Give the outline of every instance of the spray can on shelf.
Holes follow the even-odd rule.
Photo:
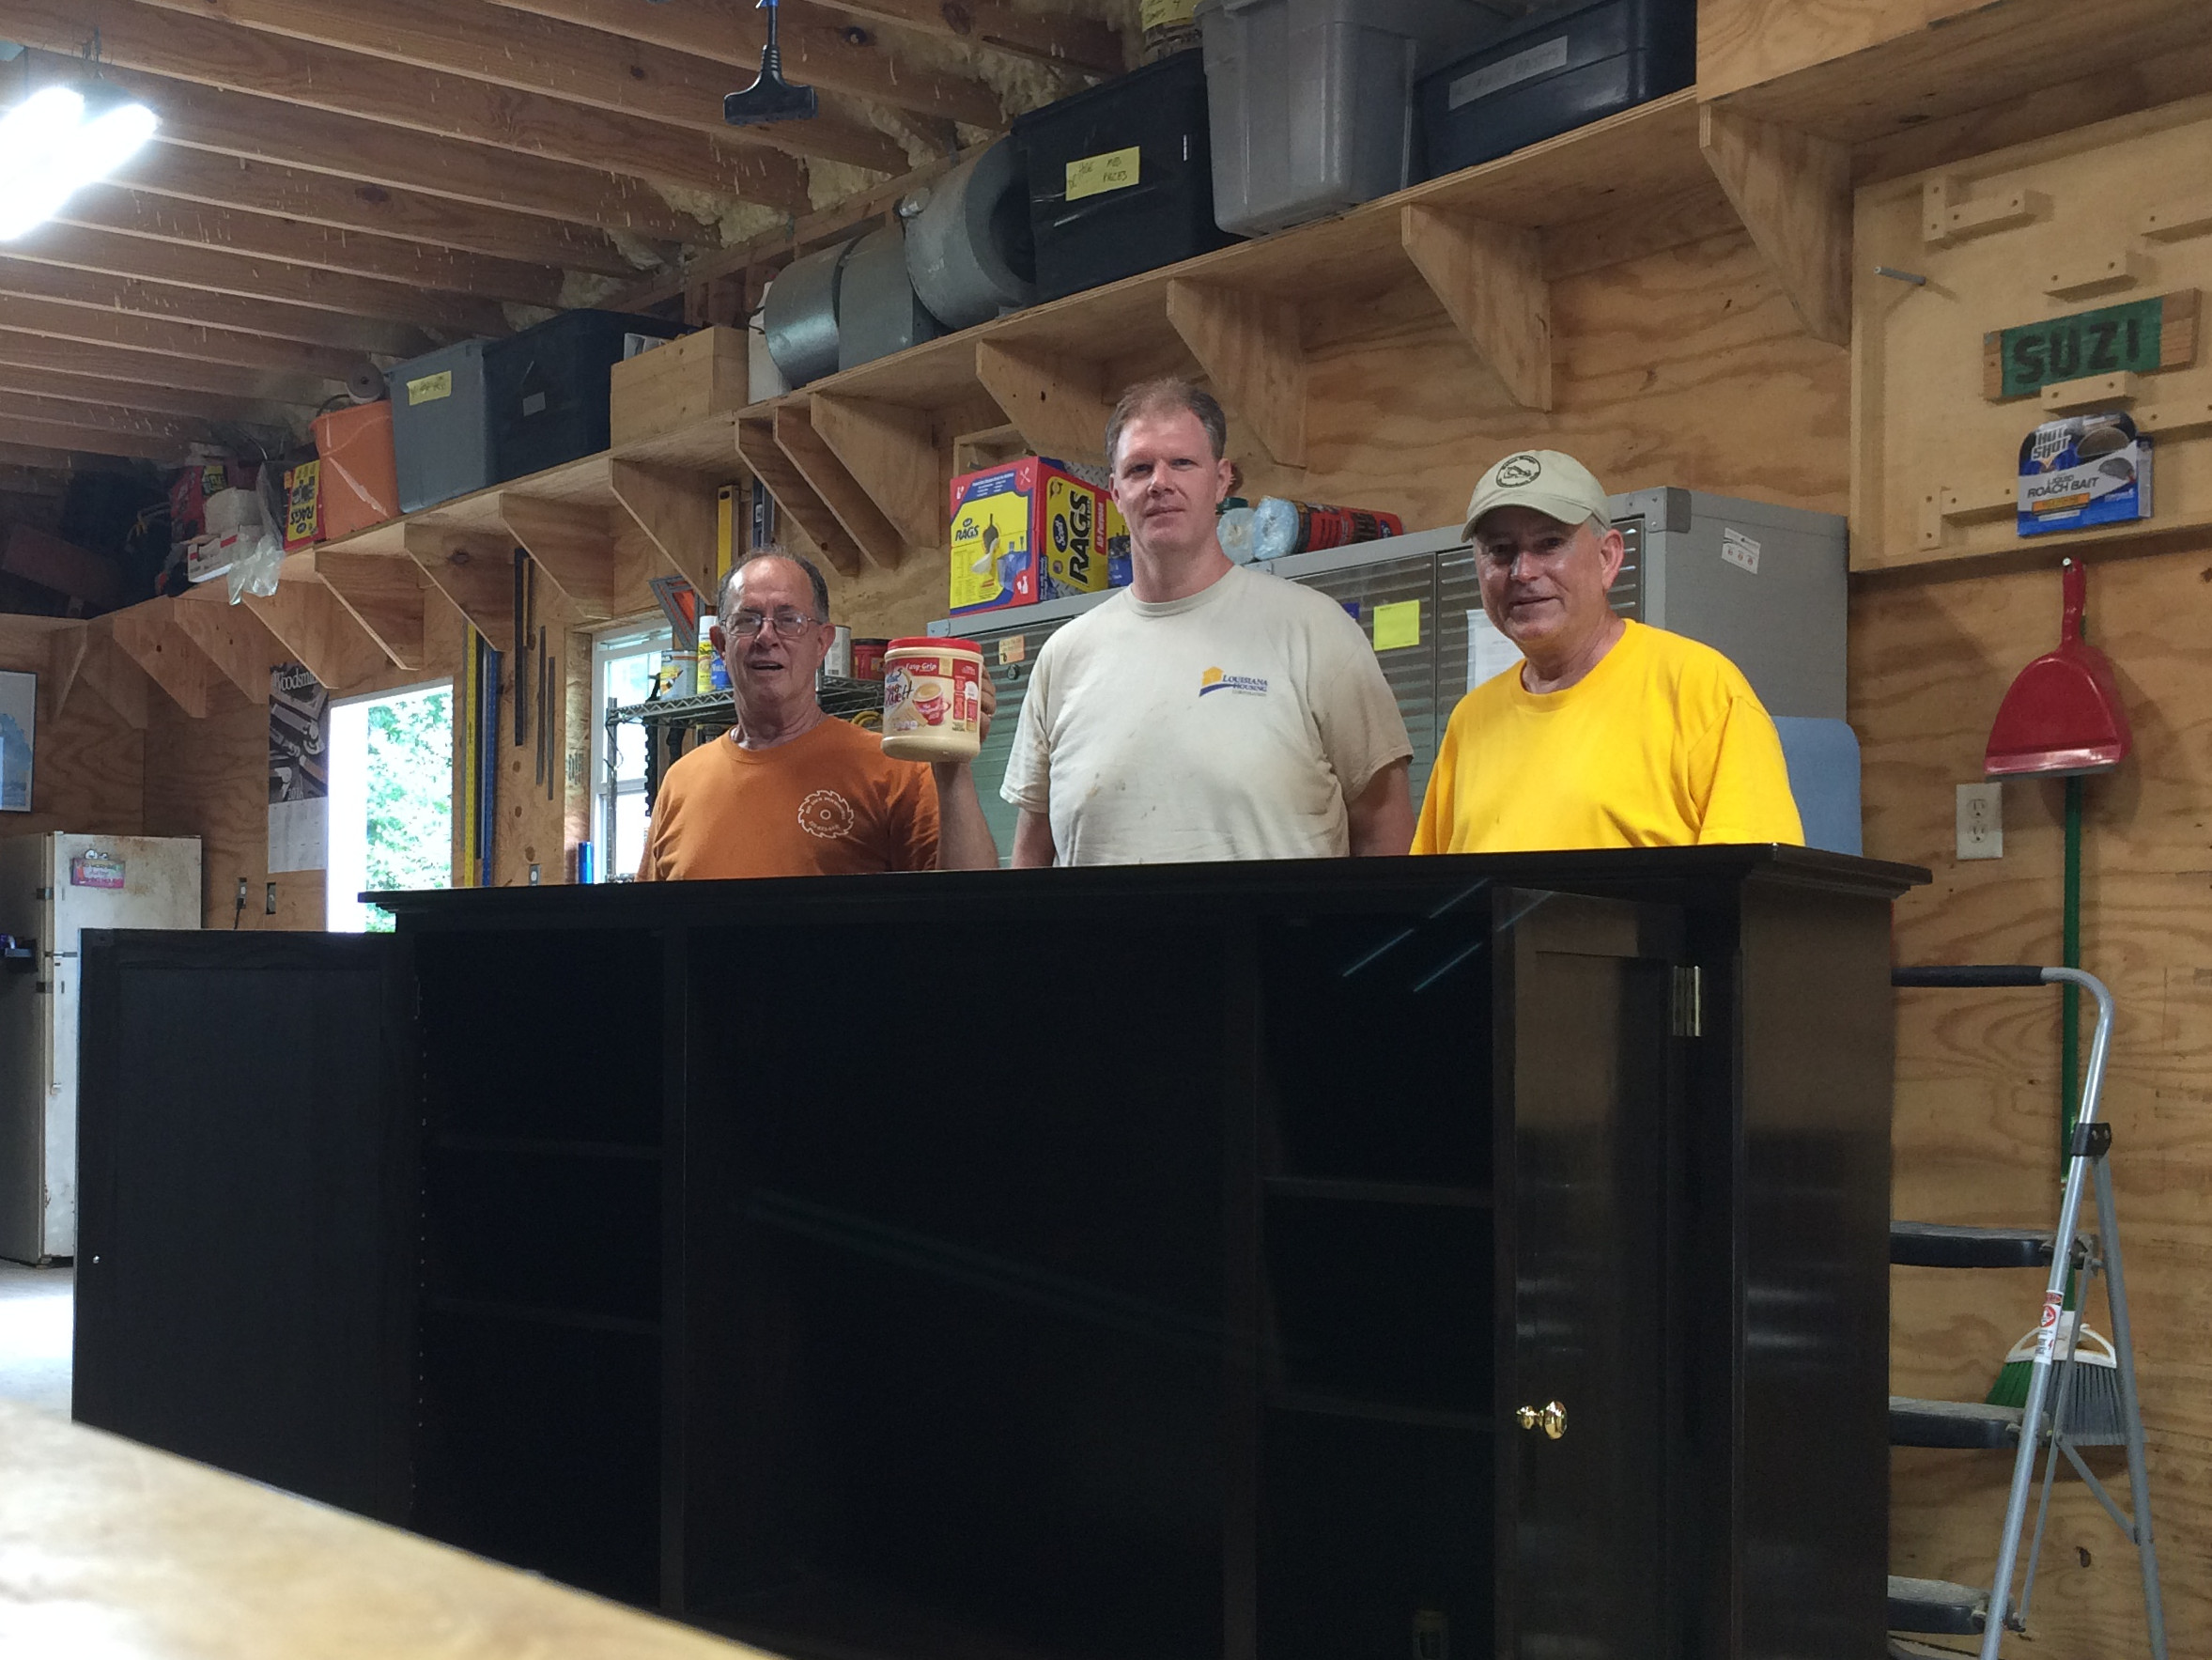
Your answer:
[[[1404,523],[1399,516],[1377,510],[1332,506],[1266,497],[1252,510],[1251,539],[1255,558],[1267,561],[1292,553],[1316,551],[1402,535]]]

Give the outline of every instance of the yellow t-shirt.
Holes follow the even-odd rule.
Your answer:
[[[1411,850],[1415,854],[1752,843],[1803,844],[1803,835],[1776,729],[1740,672],[1718,651],[1674,633],[1628,621],[1625,633],[1582,682],[1557,692],[1537,696],[1524,690],[1520,664],[1472,690],[1454,709],[1429,785]]]

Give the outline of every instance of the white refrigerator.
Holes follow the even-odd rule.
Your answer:
[[[85,928],[195,929],[202,923],[202,850],[198,838],[103,837],[56,832],[0,839],[0,933],[30,945],[31,955],[0,961],[0,1256],[30,1264],[75,1256],[77,1213],[76,1146],[80,935]]]

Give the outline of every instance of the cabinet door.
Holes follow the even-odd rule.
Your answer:
[[[391,1046],[400,1034],[393,939],[310,934],[92,933],[85,935],[80,1137],[82,1204],[76,1301],[74,1416],[80,1420],[348,1509],[398,1521],[406,1501],[404,1282],[411,1258],[400,1230],[406,1154]]]
[[[1663,1645],[1669,1371],[1665,1357],[1671,1104],[1679,1094],[1670,1028],[1675,912],[1559,893],[1500,892],[1495,1054],[1503,1248],[1500,1253],[1499,1538],[1514,1541],[1499,1557],[1500,1653],[1600,1660],[1657,1655]]]

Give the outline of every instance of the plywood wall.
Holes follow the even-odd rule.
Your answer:
[[[90,687],[81,681],[70,690],[57,717],[53,713],[52,644],[57,631],[75,627],[56,620],[0,615],[0,669],[41,675],[30,813],[0,814],[0,836],[64,831],[101,834],[133,834],[145,832],[142,778],[146,738]]]
[[[2201,545],[2092,565],[2090,631],[2116,663],[2136,735],[2137,752],[2122,770],[2088,784],[2084,866],[2083,964],[2111,984],[2121,1010],[2106,1104],[2142,1385],[2173,1655],[2212,1653],[2212,537]],[[1954,785],[1978,780],[1987,732],[2013,674],[2056,641],[2060,592],[2055,573],[2039,569],[1871,581],[1854,596],[1851,642],[1852,718],[1864,746],[1867,852],[1930,867],[1937,880],[1898,906],[1898,954],[1905,962],[2057,962],[2060,947],[2063,785],[2006,784],[2003,860],[1958,863],[1954,857]],[[1921,1219],[1996,1223],[2056,1218],[2058,1023],[2055,993],[1920,991],[1899,995],[1895,1214]],[[2039,1308],[2042,1276],[1894,1271],[1893,1386],[1899,1393],[1978,1400]],[[2080,1485],[2066,1483],[2034,1613],[2034,1652],[2065,1656],[2145,1653],[2133,1555]],[[2009,1467],[2008,1455],[1902,1451],[1894,1457],[1892,1561],[1897,1572],[1987,1584]]]

